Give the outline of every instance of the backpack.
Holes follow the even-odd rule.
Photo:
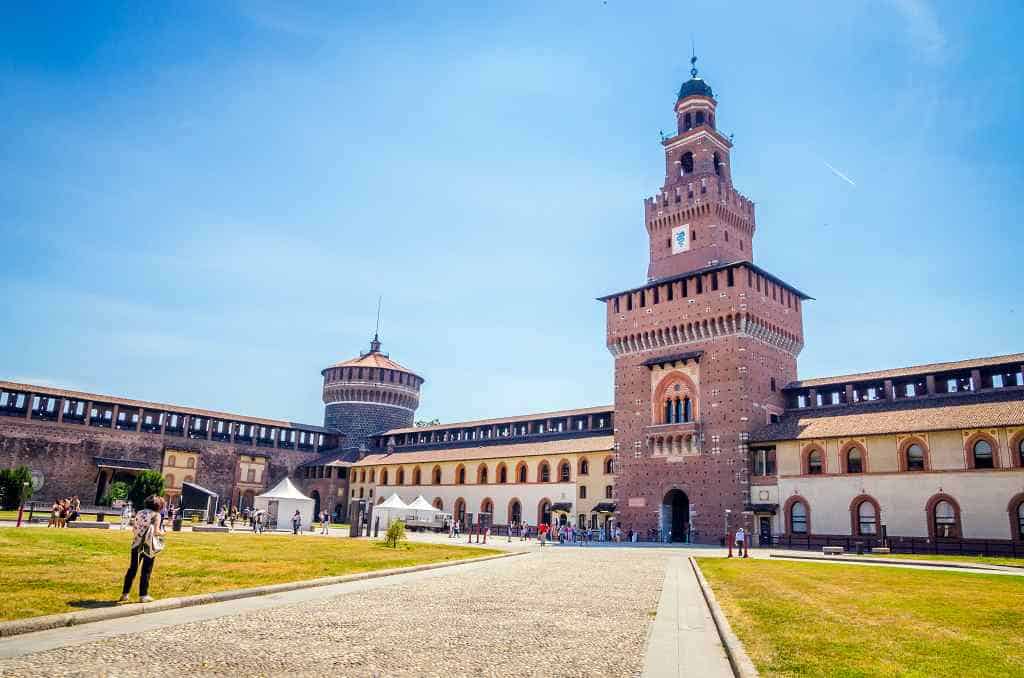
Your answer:
[[[150,558],[154,558],[164,549],[165,545],[163,538],[156,534],[155,524],[151,523],[148,527],[143,537],[141,545],[141,555]]]

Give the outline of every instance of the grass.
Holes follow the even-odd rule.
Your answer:
[[[1024,578],[1013,576],[763,560],[698,559],[699,564],[736,633],[763,676],[956,676],[1024,676]]]
[[[965,564],[985,564],[1024,568],[1024,558],[984,556],[929,554],[883,554],[873,555],[865,554],[866,557],[875,557],[883,559],[889,559],[928,560],[957,562]]]
[[[157,557],[149,595],[164,598],[422,564],[481,556],[498,551],[419,543],[404,543],[397,549],[366,540],[307,538],[290,535],[169,532],[165,551]],[[0,621],[105,606],[118,597],[128,561],[131,534],[127,531],[29,529],[2,528],[0,536]]]

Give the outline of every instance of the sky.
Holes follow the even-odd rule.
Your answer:
[[[322,421],[321,369],[367,350],[381,296],[383,351],[426,379],[417,418],[455,421],[612,403],[612,360],[605,346],[604,309],[595,297],[644,283],[648,256],[642,199],[657,192],[665,177],[659,130],[672,130],[675,93],[687,75],[692,39],[701,73],[717,94],[719,128],[734,135],[732,173],[736,188],[756,203],[755,262],[808,294],[801,378],[1024,351],[1019,200],[1024,184],[1022,2],[955,3],[918,0],[801,4],[689,2],[346,3],[182,2],[171,3],[7,3],[0,11],[0,378],[316,424]]]

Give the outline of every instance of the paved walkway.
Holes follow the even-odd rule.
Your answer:
[[[691,571],[685,578],[685,553],[677,549],[538,548],[525,555],[482,563],[471,563],[438,570],[228,602],[44,632],[0,640],[0,676],[112,675],[123,676],[178,675],[455,676],[638,676],[644,669],[646,653],[650,670],[690,661],[699,670],[650,675],[717,675],[703,669],[716,666],[723,657],[701,597]],[[683,636],[674,645],[665,639],[674,634]],[[651,651],[646,650],[651,629]]]
[[[710,612],[705,602],[692,568],[685,557],[673,555],[668,559],[666,574],[655,621],[651,630],[644,665],[643,678],[674,678],[689,677],[712,678],[731,678],[733,673]]]

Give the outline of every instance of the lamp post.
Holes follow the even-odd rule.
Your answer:
[[[731,509],[725,509],[725,538],[728,548],[728,557],[731,558],[733,557],[732,548],[732,542],[730,532],[730,525]]]

